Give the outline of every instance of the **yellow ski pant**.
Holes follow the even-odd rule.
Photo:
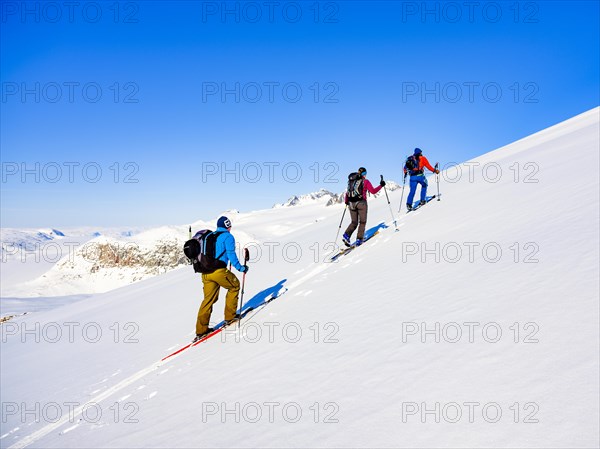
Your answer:
[[[234,319],[236,313],[240,288],[240,283],[238,279],[232,272],[225,268],[221,268],[210,274],[202,274],[204,299],[199,309],[196,326],[196,334],[201,334],[207,331],[210,318],[214,304],[218,301],[220,288],[224,287],[227,291],[224,318],[228,320]]]

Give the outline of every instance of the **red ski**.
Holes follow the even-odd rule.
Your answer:
[[[241,319],[247,316],[250,312],[254,311],[258,312],[259,311],[270,302],[279,297],[287,291],[287,288],[285,288],[267,300],[262,303],[257,307],[252,307],[244,311],[241,315],[239,319],[229,324],[227,324],[223,321],[218,324],[212,332],[206,335],[200,339],[187,344],[181,348],[174,352],[161,359],[161,363],[162,362],[181,353],[190,348],[204,342],[209,339],[218,334],[228,327],[232,325],[236,325]]]

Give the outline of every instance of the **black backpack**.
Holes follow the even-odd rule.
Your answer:
[[[216,248],[216,241],[219,235],[223,234],[223,232],[214,232],[207,229],[197,232],[192,239],[185,242],[183,250],[185,255],[193,265],[195,272],[207,274],[212,273],[218,269],[227,267],[225,262],[218,260],[225,254],[224,250],[219,256],[215,256]]]
[[[347,198],[348,202],[356,202],[361,201],[365,199],[363,195],[364,189],[364,180],[360,174],[355,172],[348,175]]]
[[[422,169],[421,171],[419,167],[419,162],[415,156],[413,155],[412,155],[407,158],[405,163],[405,167],[409,173],[410,175],[422,173]]]

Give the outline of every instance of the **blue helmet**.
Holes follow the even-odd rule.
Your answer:
[[[415,156],[419,156],[422,155],[422,150],[419,148],[415,148],[414,153]]]

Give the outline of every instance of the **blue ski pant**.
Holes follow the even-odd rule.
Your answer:
[[[423,175],[410,176],[410,190],[409,194],[407,198],[407,205],[412,205],[416,191],[418,185],[421,184],[421,189],[420,200],[425,202],[428,184],[426,177]]]

